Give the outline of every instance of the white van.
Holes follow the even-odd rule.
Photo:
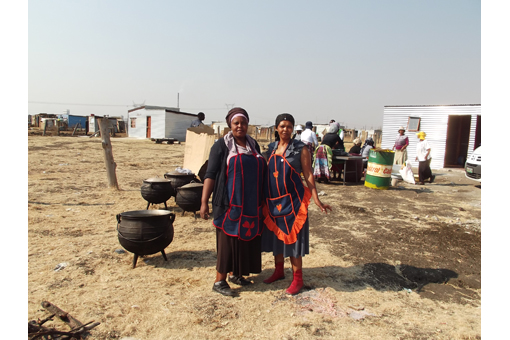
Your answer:
[[[468,159],[465,164],[465,176],[470,179],[480,182],[481,182],[481,146],[477,147]]]

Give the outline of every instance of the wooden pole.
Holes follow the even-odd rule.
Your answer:
[[[47,124],[47,120],[43,120],[43,136],[47,135],[46,134]]]
[[[81,123],[77,123],[75,126],[75,127],[72,134],[74,136],[76,131],[78,127],[79,124],[81,128]]]
[[[103,118],[96,118],[99,120],[99,124],[100,132],[102,140],[102,146],[104,151],[105,159],[105,164],[107,172],[108,184],[109,187],[119,190],[115,171],[116,169],[116,164],[113,157],[112,148],[110,137],[108,129],[108,119],[105,115]]]

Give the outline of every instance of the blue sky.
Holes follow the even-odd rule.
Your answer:
[[[245,107],[254,124],[270,124],[280,112],[292,113],[298,122],[309,120],[322,124],[334,119],[350,127],[382,127],[383,105],[480,104],[481,98],[481,1],[462,0],[433,1],[118,1],[28,1],[28,113],[61,113],[68,108],[72,114],[84,115],[93,114],[125,115],[134,103],[176,107],[178,95],[180,110],[193,113],[204,111],[207,121],[223,120],[229,105]]]

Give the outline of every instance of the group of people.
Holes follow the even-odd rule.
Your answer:
[[[433,183],[435,179],[435,175],[433,175],[430,167],[430,163],[432,158],[430,154],[431,150],[430,145],[426,139],[426,132],[421,131],[416,134],[419,140],[416,147],[416,154],[415,161],[418,161],[418,175],[419,177],[417,185],[424,185],[427,179],[429,183]],[[407,148],[409,145],[409,140],[405,133],[405,128],[401,126],[398,131],[398,135],[392,149],[395,151],[394,164],[400,164],[404,165],[408,159],[407,152]]]
[[[273,274],[262,282],[269,284],[285,278],[284,267],[284,259],[290,257],[293,274],[293,279],[286,292],[292,295],[299,293],[303,286],[302,259],[309,251],[309,227],[308,208],[311,198],[322,213],[327,213],[332,207],[321,202],[318,196],[312,171],[310,150],[303,140],[306,130],[301,132],[301,140],[293,137],[295,121],[292,115],[285,113],[278,115],[275,121],[276,141],[270,144],[267,159],[262,155],[258,143],[247,134],[249,119],[248,113],[242,107],[231,108],[226,117],[226,121],[231,130],[212,146],[205,176],[200,213],[201,218],[206,219],[210,218],[209,199],[212,193],[212,212],[213,224],[216,228],[216,242],[217,254],[216,277],[213,286],[214,291],[226,296],[236,296],[236,292],[230,287],[229,283],[242,286],[254,284],[244,277],[262,271],[261,260],[262,252],[273,252],[275,268]],[[302,173],[306,186],[301,179]]]

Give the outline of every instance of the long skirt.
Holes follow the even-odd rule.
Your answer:
[[[307,254],[309,254],[309,222],[308,217],[307,219],[299,233],[298,233],[296,242],[292,244],[285,244],[270,230],[265,226],[262,235],[262,252],[272,252],[274,256],[281,254],[283,254],[284,258],[291,256],[292,257],[303,257]]]
[[[395,164],[403,165],[408,158],[407,153],[407,148],[402,151],[403,150],[395,150],[394,163]]]
[[[227,236],[222,230],[216,229],[217,259],[216,271],[223,274],[233,272],[233,275],[250,275],[250,273],[260,273],[262,268],[261,261],[261,237],[259,236],[250,241],[239,240],[238,237]]]
[[[315,152],[315,164],[312,163],[314,167],[313,170],[314,177],[317,179],[321,178],[325,178],[329,180],[331,178],[330,169],[330,165],[328,161],[328,157],[326,152],[324,146],[319,146]]]
[[[419,162],[418,172],[419,178],[419,182],[423,182],[428,179],[432,177],[432,174],[430,166],[431,159],[428,160]]]

